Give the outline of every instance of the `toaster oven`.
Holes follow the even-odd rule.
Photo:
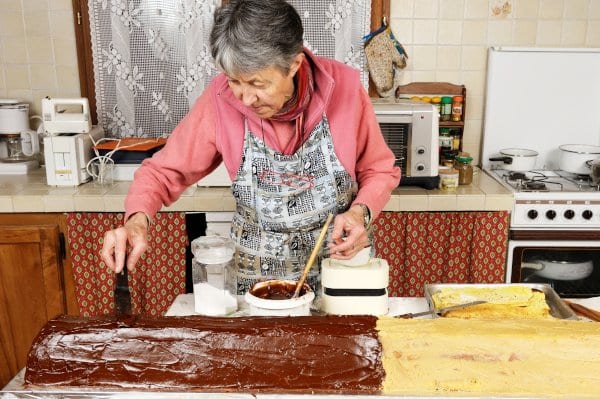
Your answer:
[[[402,174],[400,186],[421,186],[427,189],[433,189],[438,187],[439,179],[438,173],[439,157],[439,120],[437,110],[432,104],[400,99],[393,102],[383,100],[373,99],[373,105],[377,119],[386,142],[395,155],[396,165],[401,168]]]

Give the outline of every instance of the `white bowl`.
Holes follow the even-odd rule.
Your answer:
[[[292,295],[297,282],[288,280],[270,280],[257,283],[245,294],[245,300],[249,306],[249,312],[251,316],[306,316],[310,315],[310,308],[315,296],[311,288],[305,282],[304,287],[304,294],[296,298],[286,299],[269,299],[258,296],[272,288],[279,289],[285,289]]]

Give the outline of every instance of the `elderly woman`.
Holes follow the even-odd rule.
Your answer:
[[[382,137],[369,97],[360,83],[358,71],[333,60],[317,57],[303,46],[303,27],[297,11],[283,0],[241,0],[229,2],[216,11],[210,42],[213,59],[222,73],[214,79],[173,132],[164,148],[142,164],[136,174],[127,197],[124,226],[105,233],[102,258],[109,268],[117,272],[123,268],[128,244],[131,248],[126,265],[131,270],[147,247],[147,231],[149,223],[162,206],[172,204],[186,188],[211,172],[223,161],[232,180],[231,190],[236,202],[236,211],[232,221],[231,237],[237,245],[238,292],[243,293],[255,282],[266,277],[298,279],[329,213],[336,215],[329,233],[328,243],[320,255],[340,259],[349,259],[370,244],[369,227],[371,219],[379,214],[399,181],[400,171],[394,164],[394,156]],[[319,269],[314,267],[307,281],[314,287],[318,284]]]

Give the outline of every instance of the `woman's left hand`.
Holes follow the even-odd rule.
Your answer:
[[[336,216],[334,220],[334,225],[331,237],[332,241],[327,244],[330,251],[331,258],[336,259],[345,260],[350,259],[356,255],[362,249],[370,245],[368,233],[364,225],[363,209],[360,206],[354,205],[347,211]]]

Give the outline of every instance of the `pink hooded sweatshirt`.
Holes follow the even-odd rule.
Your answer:
[[[235,97],[229,88],[226,76],[220,73],[198,99],[191,110],[174,129],[163,149],[144,161],[136,173],[125,201],[126,219],[134,213],[144,212],[151,220],[163,205],[169,206],[177,200],[183,191],[211,172],[223,161],[232,180],[235,176],[241,162],[244,140],[244,119],[248,121],[249,130],[265,141],[268,146],[278,151],[283,152],[276,133],[285,122],[262,120]],[[305,48],[305,53],[313,65],[315,90],[305,115],[304,137],[327,115],[336,154],[349,174],[358,181],[359,190],[354,202],[367,205],[376,218],[389,199],[392,190],[399,185],[400,169],[394,165],[395,157],[385,142],[376,119],[370,99],[360,82],[358,71],[334,60],[315,56]]]

